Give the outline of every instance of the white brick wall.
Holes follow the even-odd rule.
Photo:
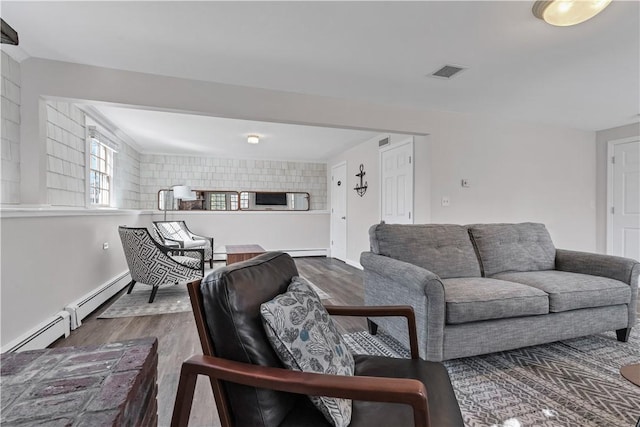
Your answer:
[[[207,157],[173,156],[144,154],[140,158],[140,208],[145,209],[157,209],[157,192],[161,189],[180,184],[190,185],[193,189],[212,190],[259,191],[292,191],[309,192],[312,210],[327,210],[326,164],[322,163],[231,159]]]
[[[86,148],[85,117],[83,112],[72,104],[63,102],[46,101],[47,123],[47,203],[52,205],[71,206],[85,206],[86,199],[85,178],[85,154]]]
[[[20,71],[20,64],[14,60],[3,51],[1,62],[1,154],[1,182],[0,203],[20,203],[20,88],[21,84]]]
[[[115,206],[119,208],[128,209],[139,209],[140,205],[140,153],[125,143],[120,142],[120,151],[114,155],[114,176],[115,198]]]

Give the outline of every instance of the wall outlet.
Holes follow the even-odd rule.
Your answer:
[[[450,201],[449,196],[442,196],[441,203],[441,204],[443,207],[447,207],[450,206]]]
[[[465,188],[466,188],[470,187],[470,183],[468,179],[462,179],[461,182],[461,186]]]
[[[108,242],[104,242],[102,246],[103,250],[105,250],[109,249],[109,244]]]

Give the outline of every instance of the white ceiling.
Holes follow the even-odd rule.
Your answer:
[[[30,56],[186,78],[429,109],[488,114],[519,120],[595,131],[638,121],[640,110],[640,2],[615,0],[605,11],[591,20],[573,27],[553,27],[535,18],[530,11],[534,1],[310,2],[14,2],[2,0],[2,17],[19,32],[22,49]],[[275,128],[244,128],[236,122],[218,136],[211,131],[216,119],[108,108],[103,111],[142,145],[159,139],[167,151],[176,142],[195,144],[197,140],[214,147],[216,141],[252,132],[265,133],[264,147],[278,145]],[[470,67],[450,81],[425,77],[446,63]],[[299,129],[293,129],[289,149],[302,148]],[[174,127],[185,132],[165,137]],[[204,128],[200,133],[193,130],[195,124]]]
[[[293,125],[221,118],[116,107],[94,106],[95,109],[135,141],[137,148],[144,153],[158,153],[192,155],[205,154],[210,156],[258,159],[311,161],[325,161],[348,148],[370,139],[380,133],[374,132]],[[246,139],[251,133],[260,136],[260,144],[249,144]]]

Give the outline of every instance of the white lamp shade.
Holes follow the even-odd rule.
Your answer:
[[[176,186],[172,188],[173,193],[173,197],[176,199],[184,200],[186,201],[191,200],[195,200],[196,196],[195,192],[191,190],[192,189],[188,186]]]

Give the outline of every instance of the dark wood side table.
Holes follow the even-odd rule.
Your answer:
[[[226,250],[227,256],[226,265],[228,265],[242,261],[250,259],[258,255],[266,252],[262,247],[256,244],[252,244],[248,245],[226,245]]]

